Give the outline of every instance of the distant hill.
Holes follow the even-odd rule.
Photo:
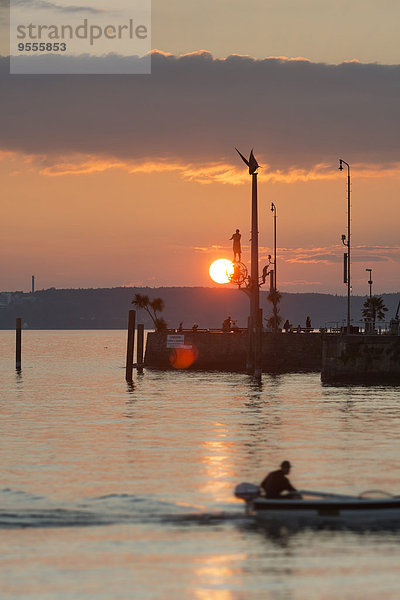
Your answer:
[[[136,293],[145,294],[151,298],[160,297],[164,300],[165,308],[162,314],[171,328],[177,327],[182,320],[185,328],[190,328],[195,322],[202,328],[213,328],[220,327],[224,319],[229,315],[242,327],[246,327],[249,310],[249,301],[245,293],[235,289],[219,288],[182,287],[142,288],[125,287],[121,288],[89,289],[49,289],[25,294],[21,292],[9,293],[0,293],[0,329],[14,329],[16,317],[22,317],[25,327],[33,329],[126,329],[128,311],[133,307],[131,302]],[[334,295],[313,293],[283,293],[280,309],[280,313],[284,320],[288,319],[295,327],[299,324],[304,327],[307,315],[311,316],[312,326],[317,328],[336,323],[341,324],[345,321],[347,313],[347,297]],[[400,293],[382,295],[385,304],[388,308],[387,321],[394,316],[400,297]],[[366,296],[354,296],[352,300],[352,317],[355,322],[361,319],[361,309]],[[261,292],[261,305],[265,317],[270,315],[271,309],[266,292]],[[152,328],[152,322],[144,311],[137,313],[137,321],[143,323],[148,328]]]

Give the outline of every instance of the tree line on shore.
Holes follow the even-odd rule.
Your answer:
[[[219,328],[228,315],[241,327],[246,327],[249,310],[249,302],[247,296],[236,289],[224,288],[203,288],[173,287],[157,288],[122,287],[118,288],[80,289],[59,289],[39,290],[34,293],[0,293],[0,329],[14,329],[16,317],[21,317],[25,326],[32,329],[125,329],[127,325],[128,311],[134,307],[137,311],[137,322],[142,322],[146,328],[155,328],[154,321],[145,309],[132,304],[136,294],[147,297],[150,304],[149,310],[156,313],[155,317],[163,320],[168,328],[177,328],[181,322],[184,328],[191,328],[195,322],[201,328]],[[284,322],[287,318],[294,326],[305,326],[306,317],[310,316],[313,328],[329,326],[333,324],[342,325],[346,319],[347,309],[347,297],[327,294],[300,293],[296,294],[282,292],[279,304],[279,316]],[[400,294],[381,294],[383,304],[388,310],[383,313],[388,322],[394,316],[400,298]],[[363,304],[368,299],[364,296],[354,296],[352,300],[352,317],[355,323],[363,320]],[[260,303],[266,320],[274,317],[273,304],[267,298],[267,292],[261,292]],[[159,303],[154,303],[154,299],[161,299],[163,304],[162,311]]]

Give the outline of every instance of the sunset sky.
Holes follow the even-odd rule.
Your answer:
[[[30,290],[31,274],[36,276],[37,288],[140,286],[211,286],[208,268],[213,259],[232,256],[230,237],[237,227],[242,232],[243,262],[250,263],[250,178],[234,149],[236,145],[245,155],[253,148],[259,164],[259,194],[260,267],[273,248],[271,201],[278,207],[278,289],[289,292],[320,292],[346,294],[342,271],[344,247],[340,239],[347,226],[346,172],[338,172],[339,157],[352,165],[352,277],[354,294],[367,294],[368,268],[372,268],[375,293],[400,291],[399,193],[400,189],[400,69],[398,36],[399,0],[252,0],[152,1],[152,75],[18,76],[9,74],[6,9],[2,10],[2,57],[0,61],[0,174],[2,185],[0,252],[0,291]],[[19,0],[28,9],[36,4],[35,0]],[[82,10],[78,0],[70,8]]]

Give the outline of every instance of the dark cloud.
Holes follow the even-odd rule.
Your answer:
[[[1,99],[0,148],[47,155],[77,152],[107,155],[133,160],[170,159],[188,162],[229,160],[235,164],[235,145],[245,154],[253,147],[260,163],[267,162],[273,168],[306,167],[325,162],[336,165],[339,156],[352,163],[392,164],[399,161],[399,144],[400,66],[351,63],[332,65],[274,59],[258,60],[235,56],[216,61],[207,53],[189,55],[177,58],[156,53],[152,60],[152,76],[10,76],[7,58],[0,61]],[[86,57],[79,60],[92,62],[100,59]],[[110,56],[101,60],[116,61],[116,57]]]

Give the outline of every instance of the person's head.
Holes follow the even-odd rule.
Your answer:
[[[282,471],[286,475],[290,472],[291,466],[290,462],[286,460],[282,462],[280,466]]]
[[[236,229],[236,233],[239,233],[239,229]]]

